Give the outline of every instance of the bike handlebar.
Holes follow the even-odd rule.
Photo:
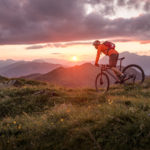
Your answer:
[[[101,70],[104,70],[112,68],[107,64],[100,64]]]

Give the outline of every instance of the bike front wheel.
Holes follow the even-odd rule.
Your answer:
[[[142,84],[144,82],[145,76],[143,69],[139,66],[134,64],[133,64],[126,66],[123,70],[122,72],[126,75],[126,77],[124,80],[124,83],[131,84],[136,84],[134,83],[138,84]]]
[[[109,84],[110,84],[108,75],[104,73],[99,73],[96,78],[95,83],[95,87],[97,92],[102,92],[103,93],[108,91],[109,89]]]

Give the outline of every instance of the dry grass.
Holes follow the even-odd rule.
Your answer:
[[[86,149],[95,150],[99,150],[103,149],[108,150],[135,150],[150,149],[150,142],[149,144],[150,136],[150,80],[147,80],[143,86],[129,87],[123,87],[115,86],[105,95],[98,93],[93,89],[66,89],[48,85],[42,86],[44,85],[26,85],[19,88],[5,88],[0,91],[0,149],[11,150],[43,149],[62,150],[88,150]]]

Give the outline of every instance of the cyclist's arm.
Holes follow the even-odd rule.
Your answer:
[[[98,48],[97,53],[96,60],[95,61],[95,65],[97,65],[100,57],[101,51],[102,50]]]

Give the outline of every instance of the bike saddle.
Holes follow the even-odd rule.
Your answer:
[[[124,57],[120,58],[117,60],[124,60],[126,58]]]

